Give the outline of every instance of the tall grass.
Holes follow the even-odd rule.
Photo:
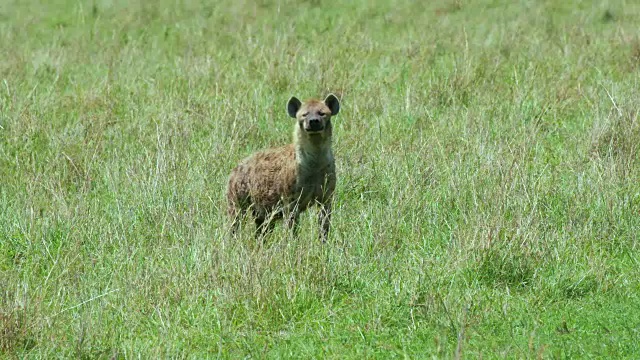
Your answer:
[[[632,2],[520,2],[302,1],[139,2],[98,0],[90,2],[9,1],[0,5],[0,353],[7,357],[226,357],[363,358],[416,357],[634,357],[640,350],[640,303],[638,237],[640,230],[640,133],[638,99],[640,6]],[[284,110],[288,97],[322,97],[331,91],[341,96],[342,110],[334,125],[338,183],[330,241],[320,244],[312,212],[304,214],[298,239],[280,227],[263,243],[255,243],[248,225],[237,242],[226,237],[224,190],[228,173],[239,160],[256,150],[289,142],[293,125]]]

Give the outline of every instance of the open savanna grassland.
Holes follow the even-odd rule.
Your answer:
[[[3,0],[0,6],[0,353],[6,357],[141,358],[173,357],[338,358],[503,358],[639,357],[640,351],[639,235],[640,231],[640,3],[633,1],[301,1],[130,1],[120,0],[66,1]],[[331,91],[340,97],[343,109],[333,120],[338,183],[329,242],[319,243],[314,210],[303,214],[298,239],[279,225],[263,244],[254,241],[251,226],[244,226],[237,241],[227,237],[225,186],[230,169],[251,152],[290,141],[294,121],[285,114],[288,97],[323,97]]]

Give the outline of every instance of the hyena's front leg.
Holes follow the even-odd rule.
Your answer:
[[[327,240],[330,227],[331,213],[332,208],[331,199],[330,199],[324,203],[320,203],[320,209],[318,217],[318,221],[320,229],[320,238],[322,242],[326,242]]]
[[[298,226],[299,214],[297,211],[293,211],[288,214],[287,214],[285,218],[285,222],[286,226],[290,229],[294,237],[297,237],[298,233]]]

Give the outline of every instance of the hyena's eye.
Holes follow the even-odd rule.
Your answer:
[[[308,116],[308,114],[310,113],[306,112],[301,115],[304,117]]]
[[[320,116],[322,116],[326,115],[326,113],[322,111],[318,112],[319,117]]]

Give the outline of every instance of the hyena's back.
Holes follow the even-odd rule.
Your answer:
[[[230,216],[236,217],[247,211],[250,206],[255,216],[264,217],[275,210],[288,200],[289,195],[295,192],[296,180],[296,165],[294,144],[267,150],[256,153],[245,159],[236,167],[232,171],[228,182],[227,197]]]

